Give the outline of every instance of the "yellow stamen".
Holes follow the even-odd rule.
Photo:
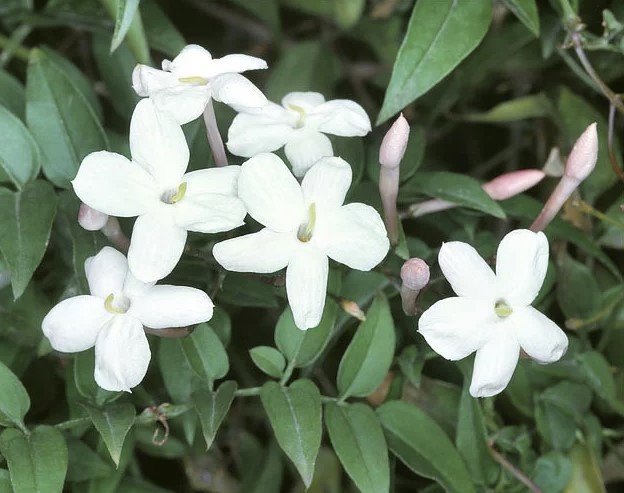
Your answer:
[[[104,303],[105,307],[105,309],[110,313],[118,314],[122,314],[126,313],[126,310],[116,308],[113,304],[114,298],[114,294],[112,293],[107,296]]]
[[[195,85],[207,85],[208,83],[208,79],[198,76],[189,76],[187,77],[182,77],[178,79],[180,82]]]
[[[497,315],[498,316],[502,318],[507,317],[512,314],[513,310],[504,300],[500,300],[495,303],[495,311]]]
[[[315,203],[311,203],[309,207],[308,214],[308,221],[300,225],[297,235],[298,239],[303,242],[308,242],[312,237],[314,230],[316,219],[316,208]]]
[[[304,108],[300,106],[292,104],[288,104],[288,108],[298,113],[299,115],[299,119],[296,125],[298,129],[304,126],[305,122],[306,113]]]
[[[187,184],[188,183],[184,182],[179,185],[178,190],[169,200],[169,204],[174,204],[178,202],[184,198],[186,191],[187,187]]]

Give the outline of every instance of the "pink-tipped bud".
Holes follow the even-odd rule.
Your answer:
[[[379,154],[379,162],[382,166],[390,168],[396,168],[400,163],[404,156],[407,146],[409,137],[410,129],[408,122],[401,114],[393,124],[385,135],[382,141]]]
[[[102,229],[106,224],[109,217],[108,215],[94,209],[83,203],[81,203],[78,215],[78,222],[85,230],[92,231],[96,231]]]
[[[426,262],[419,258],[412,258],[403,263],[400,274],[404,286],[412,290],[421,290],[428,284],[430,277],[430,272],[429,267]]]
[[[597,161],[599,144],[597,130],[597,125],[595,122],[590,125],[587,128],[576,141],[570,153],[566,163],[564,174],[576,180],[580,183],[588,177],[595,167]]]
[[[506,200],[531,188],[541,181],[545,177],[545,173],[541,170],[535,169],[524,169],[503,174],[482,185],[483,190],[494,200]]]

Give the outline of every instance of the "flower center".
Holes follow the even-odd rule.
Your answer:
[[[203,77],[197,76],[189,76],[187,77],[182,77],[178,79],[182,83],[191,85],[196,86],[207,85],[209,81],[208,79]]]
[[[110,313],[115,314],[125,314],[130,307],[130,300],[126,297],[122,295],[116,299],[113,293],[112,293],[107,296],[104,302],[105,309]]]
[[[297,234],[297,238],[302,242],[309,242],[311,239],[313,234],[316,221],[316,208],[315,203],[311,203],[309,207],[308,212],[308,220],[299,226]]]
[[[504,299],[499,299],[501,300],[496,301],[494,308],[496,313],[498,317],[503,318],[505,318],[512,314],[513,310],[509,305]]]
[[[187,188],[187,183],[183,181],[179,186],[177,190],[170,190],[165,192],[161,197],[161,201],[167,204],[174,204],[178,202],[184,198]]]
[[[305,121],[306,115],[304,108],[300,106],[292,104],[288,104],[288,108],[298,114],[298,119],[296,123],[295,124],[295,128],[301,128],[305,125]]]

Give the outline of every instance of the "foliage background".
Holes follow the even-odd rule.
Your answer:
[[[277,444],[265,411],[279,412],[285,390],[275,383],[258,390],[268,379],[311,378],[291,386],[303,409],[316,409],[318,387],[324,397],[326,427],[310,492],[342,492],[362,490],[383,492],[386,444],[378,432],[382,421],[390,451],[391,491],[521,492],[529,486],[543,492],[619,492],[624,484],[624,385],[623,192],[607,152],[609,100],[580,63],[570,36],[584,22],[578,41],[601,79],[617,93],[624,79],[624,5],[621,1],[445,0],[403,0],[142,0],[130,25],[122,16],[140,2],[107,0],[1,0],[0,5],[0,249],[6,269],[12,271],[12,286],[0,290],[0,362],[0,428],[0,492],[60,491],[67,467],[66,491],[113,492],[252,492],[304,491],[296,470]],[[210,292],[219,308],[213,320],[184,339],[150,337],[153,357],[147,380],[129,396],[98,391],[93,381],[93,351],[66,358],[53,353],[39,329],[43,316],[57,300],[86,291],[82,262],[107,242],[101,234],[84,232],[76,222],[78,202],[68,185],[84,155],[105,148],[126,154],[129,119],[137,99],[131,87],[131,71],[137,62],[156,64],[175,55],[189,41],[204,46],[216,56],[243,52],[267,59],[270,69],[248,75],[274,102],[293,90],[316,90],[329,98],[345,97],[359,101],[380,125],[365,139],[334,139],[335,150],[354,167],[354,181],[349,198],[379,206],[377,153],[388,119],[402,108],[413,128],[402,170],[401,203],[403,207],[430,196],[456,201],[462,208],[404,221],[405,238],[378,271],[360,274],[332,266],[326,318],[308,360],[287,364],[276,349],[249,349],[276,345],[288,357],[293,337],[281,279],[220,272],[209,254],[215,237],[191,236],[191,249],[171,276],[171,282],[196,286]],[[455,239],[471,242],[488,259],[502,236],[513,227],[528,227],[557,181],[549,177],[529,194],[496,204],[481,191],[478,184],[509,170],[543,166],[555,146],[565,155],[580,132],[593,120],[599,123],[601,147],[597,168],[573,204],[548,229],[552,258],[547,279],[537,306],[569,331],[570,349],[564,361],[545,367],[523,359],[509,388],[500,397],[476,401],[467,394],[470,363],[449,363],[434,355],[416,332],[416,319],[402,315],[397,288],[402,257],[419,256],[432,266],[432,282],[419,301],[421,310],[450,292],[435,263],[440,242]],[[306,477],[311,478],[319,415],[304,415],[303,458],[279,442]],[[185,126],[194,169],[212,164],[201,120]],[[361,379],[346,408],[334,405],[342,385],[338,368],[343,360]],[[240,387],[218,434],[206,415],[229,405],[233,384],[211,388],[226,375]],[[343,299],[354,301],[369,314],[366,327],[341,309]],[[614,118],[613,160],[621,168],[620,119]],[[217,104],[217,116],[224,135],[234,112]],[[430,49],[436,57],[414,64],[431,39],[442,45]],[[396,333],[396,348],[382,344]],[[114,30],[118,49],[109,53]],[[338,436],[352,425],[353,435]]]

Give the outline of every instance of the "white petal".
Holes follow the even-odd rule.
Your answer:
[[[209,51],[198,45],[191,44],[184,47],[180,53],[171,61],[163,61],[163,69],[172,72],[177,78],[201,76],[203,71],[207,69],[213,61],[212,57]]]
[[[307,113],[326,101],[322,94],[315,92],[292,92],[283,97],[281,102],[283,107],[301,109]]]
[[[99,151],[90,154],[84,158],[79,169],[76,177],[72,182],[75,193],[88,206],[107,214],[120,217],[132,217],[143,213],[147,211],[159,202],[159,192],[156,182],[144,169],[119,154],[105,151]]]
[[[182,181],[187,183],[185,197],[200,195],[206,193],[212,193],[228,195],[237,195],[238,191],[238,180],[242,166],[233,165],[228,166],[204,169],[193,171],[184,175]]]
[[[205,77],[210,78],[220,74],[231,73],[240,73],[250,70],[267,69],[267,63],[263,59],[243,54],[231,54],[221,58],[213,59],[208,66],[207,71],[202,73]]]
[[[151,98],[160,112],[169,116],[179,125],[185,124],[198,118],[204,111],[208,102],[211,97],[210,88],[206,85],[179,84],[174,86],[162,89],[152,93]]]
[[[306,203],[315,203],[318,209],[334,209],[339,207],[343,204],[352,180],[352,171],[350,165],[342,159],[337,157],[327,157],[319,160],[306,174],[302,182],[302,189]]]
[[[312,238],[313,243],[326,253],[332,259],[355,269],[367,271],[379,264],[385,257],[389,249],[389,242],[383,222],[379,214],[374,208],[364,204],[352,203],[335,210],[325,216],[317,214],[317,225]]]
[[[364,109],[358,104],[350,100],[331,100],[313,109],[311,113],[306,117],[306,122],[321,132],[347,137],[352,136],[364,136],[371,131],[371,125],[370,120]]]
[[[191,287],[164,285],[156,285],[150,289],[142,296],[134,300],[128,314],[139,319],[144,326],[156,329],[171,327],[182,327],[196,324],[210,320],[213,313],[213,303],[205,292]]]
[[[551,320],[543,314],[534,308],[530,307],[514,307],[512,315],[510,315],[514,328],[517,340],[524,351],[530,356],[540,363],[551,363],[559,360],[566,352],[568,345],[568,339],[565,333]]]
[[[273,103],[268,104],[273,105],[280,109],[283,113],[280,119],[276,120],[273,115],[269,116],[263,113],[256,114],[240,113],[235,117],[228,131],[228,139],[227,146],[229,151],[235,155],[245,157],[251,157],[264,152],[270,152],[275,151],[285,145],[294,130],[288,123],[288,115],[284,109]]]
[[[549,251],[548,241],[545,235],[541,232],[536,233],[529,230],[515,230],[505,236],[498,247],[496,263],[496,275],[503,297],[510,303],[514,305],[529,305],[537,296],[542,285],[547,271]]]
[[[218,263],[228,270],[238,272],[271,273],[275,272],[286,267],[298,242],[293,233],[278,233],[266,228],[258,232],[219,242],[213,248],[213,254]]]
[[[85,271],[91,294],[105,300],[111,294],[115,295],[122,292],[124,283],[128,270],[128,263],[126,257],[120,252],[111,247],[106,246],[96,255],[85,260]]]
[[[486,299],[490,301],[496,297],[496,278],[492,270],[474,248],[466,243],[457,241],[443,243],[439,253],[438,261],[444,275],[457,295],[465,297]]]
[[[150,99],[143,99],[136,105],[130,124],[130,147],[133,160],[139,164],[154,177],[164,190],[177,189],[188,164],[190,154],[183,131],[173,118],[156,109],[154,102]]]
[[[508,337],[510,334],[501,333],[477,351],[475,358],[473,373],[470,389],[470,394],[474,397],[489,397],[497,394],[506,388],[513,374],[518,361],[520,348],[514,337]]]
[[[142,326],[136,318],[126,315],[115,315],[101,331],[97,338],[95,346],[95,380],[100,387],[109,391],[127,391],[141,383],[147,371],[151,356],[149,345]]]
[[[242,111],[248,108],[259,108],[263,106],[268,102],[264,95],[255,85],[242,75],[235,73],[227,73],[215,77],[211,80],[210,85],[213,99],[224,103],[232,107],[237,111]]]
[[[318,326],[321,319],[326,296],[328,273],[328,259],[325,254],[311,245],[297,248],[290,260],[286,275],[286,287],[289,303],[293,313],[295,323],[299,329],[304,330]]]
[[[331,142],[328,137],[321,133],[316,131],[303,128],[293,133],[289,139],[285,146],[285,153],[293,169],[293,173],[298,177],[302,177],[320,158],[333,156],[333,150]]]
[[[168,206],[164,206],[157,211],[138,217],[134,225],[128,256],[129,267],[135,277],[144,282],[152,282],[163,278],[169,274],[175,267],[182,255],[187,237],[187,232],[176,224],[172,212],[163,208]]]
[[[206,193],[184,198],[174,205],[176,223],[184,230],[205,233],[214,233],[228,231],[244,224],[244,219],[247,213],[246,209],[242,201],[236,196],[211,193]]]
[[[264,153],[253,157],[243,164],[238,183],[238,193],[249,213],[254,219],[270,229],[281,232],[296,230],[304,219],[305,214],[303,196],[300,185],[280,158],[273,154]]]
[[[480,348],[489,341],[497,329],[504,329],[501,325],[501,319],[495,314],[493,305],[484,301],[458,297],[451,297],[439,301],[434,304],[421,315],[418,324],[418,329],[432,349],[446,359],[451,360],[460,360]]]
[[[175,76],[167,72],[163,71],[144,65],[138,64],[133,71],[132,78],[133,88],[138,95],[142,97],[152,96],[154,93],[163,89],[172,87],[180,83]]]
[[[42,330],[54,349],[58,351],[70,353],[86,350],[94,345],[98,334],[103,326],[113,316],[105,310],[103,299],[94,296],[82,295],[63,300],[53,308],[44,318],[42,324]]]

